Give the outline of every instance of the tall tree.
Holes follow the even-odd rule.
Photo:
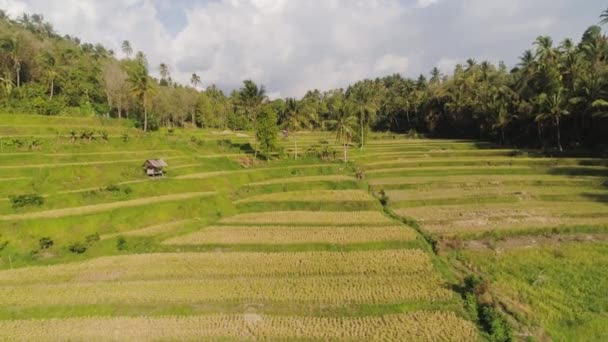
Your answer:
[[[170,74],[169,68],[166,63],[161,63],[159,67],[159,72],[163,81],[166,82]]]
[[[191,84],[196,90],[201,83],[201,79],[200,76],[195,73],[193,73],[190,80]]]
[[[298,158],[297,131],[304,128],[310,128],[314,117],[314,112],[307,102],[304,100],[298,101],[293,98],[288,98],[285,102],[285,119],[284,126],[294,138],[294,150],[295,152],[294,157],[296,161]]]
[[[104,87],[108,103],[109,111],[116,105],[117,111],[117,117],[121,120],[122,114],[123,104],[125,101],[125,92],[127,81],[127,75],[118,62],[114,60],[107,60],[102,67],[102,76],[101,81]]]
[[[562,117],[566,115],[570,114],[567,108],[567,103],[566,99],[564,95],[564,89],[560,88],[556,93],[549,95],[542,94],[541,98],[544,100],[545,112],[538,115],[537,120],[552,119],[554,123],[556,132],[556,138],[557,146],[560,151],[563,151],[561,140],[561,127],[560,122]]]
[[[41,61],[45,68],[46,69],[45,74],[48,80],[49,84],[49,100],[53,100],[55,85],[55,81],[58,76],[57,67],[57,60],[50,52],[46,51],[42,53],[41,52],[40,57]]]
[[[122,43],[121,48],[123,53],[126,55],[127,59],[133,54],[133,50],[131,45],[129,41],[128,40],[124,40]]]
[[[129,75],[127,79],[130,85],[131,94],[140,100],[144,110],[144,132],[147,132],[148,126],[148,103],[150,94],[154,88],[154,82],[150,77],[147,63],[144,55],[138,52],[138,57],[128,69],[127,74]]]
[[[357,116],[359,117],[360,142],[360,148],[363,149],[364,145],[364,138],[365,132],[369,126],[370,123],[373,119],[378,109],[377,101],[372,84],[366,83],[360,83],[352,87],[347,95],[348,99],[351,103]]]
[[[8,54],[9,55],[13,65],[13,69],[16,75],[16,86],[20,88],[21,82],[21,72],[22,62],[20,56],[20,42],[19,38],[15,37],[6,38],[0,39],[0,51]]]
[[[264,153],[267,159],[269,159],[272,152],[276,151],[277,147],[277,143],[276,141],[278,133],[277,119],[277,115],[270,105],[266,105],[261,108],[257,118],[258,122],[257,121],[255,132],[256,140],[259,141],[260,148]]]
[[[343,159],[344,163],[348,162],[348,153],[347,155],[348,148],[351,143],[356,131],[355,131],[357,123],[357,118],[354,114],[354,108],[352,104],[341,98],[335,98],[328,106],[332,119],[328,120],[328,125],[334,133],[336,138],[336,142],[340,143],[343,148]]]
[[[259,86],[251,80],[245,80],[242,87],[239,92],[239,101],[245,112],[254,130],[256,129],[257,121],[257,115],[262,104],[267,101],[265,86]],[[255,155],[257,158],[257,135],[254,142]]]

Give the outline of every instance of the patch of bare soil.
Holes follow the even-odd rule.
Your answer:
[[[497,241],[490,239],[475,240],[463,242],[463,246],[465,249],[482,251],[485,250],[493,250],[497,252],[500,252],[513,249],[526,248],[532,248],[542,246],[557,246],[563,243],[582,242],[591,242],[608,241],[608,234],[598,234],[582,233],[580,234],[558,234],[552,235],[524,236],[512,237]]]

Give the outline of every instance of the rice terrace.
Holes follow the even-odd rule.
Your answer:
[[[549,36],[540,36],[510,70],[502,63],[468,61],[454,66],[446,76],[438,68],[414,80],[397,74],[355,82],[329,91],[310,90],[298,98],[271,96],[265,87],[247,79],[230,93],[193,74],[185,81],[165,63],[151,67],[151,59],[125,41],[114,51],[57,33],[41,14],[13,16],[8,8],[0,17],[0,251],[0,341],[604,341],[608,340],[608,38],[602,32],[608,11],[576,41],[553,42]],[[239,9],[221,0],[216,5]]]

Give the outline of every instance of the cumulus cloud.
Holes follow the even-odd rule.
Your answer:
[[[551,34],[558,40],[565,37],[578,37],[587,26],[594,23],[605,5],[602,0],[587,0],[583,6],[578,0],[450,0],[334,0],[320,1],[298,0],[176,0],[169,2],[156,0],[0,0],[0,6],[13,16],[22,12],[41,13],[52,22],[60,33],[74,35],[88,42],[99,42],[119,52],[122,40],[130,40],[135,50],[141,50],[146,53],[155,73],[157,65],[163,62],[170,66],[174,79],[187,84],[193,71],[200,75],[205,85],[215,84],[228,91],[239,86],[243,79],[250,78],[265,85],[274,96],[302,96],[306,90],[342,87],[359,79],[397,73],[412,77],[428,72],[435,65],[446,73],[466,58],[513,61],[539,34]]]

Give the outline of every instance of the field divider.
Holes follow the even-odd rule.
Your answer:
[[[186,193],[173,195],[159,196],[138,199],[92,205],[68,208],[56,209],[44,211],[19,214],[15,214],[0,216],[0,221],[7,221],[33,219],[50,218],[54,218],[70,216],[77,216],[123,208],[140,206],[148,204],[152,204],[173,201],[190,199],[200,197],[212,196],[218,194],[215,192],[196,192],[194,193]]]

